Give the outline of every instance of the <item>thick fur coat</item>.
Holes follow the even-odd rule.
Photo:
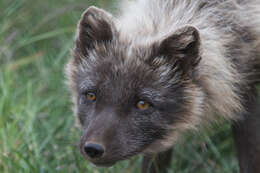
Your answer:
[[[119,15],[115,17],[105,11],[92,6],[84,12],[78,26],[73,57],[68,64],[67,69],[68,82],[71,89],[75,106],[75,112],[84,130],[83,136],[81,140],[81,149],[84,154],[84,145],[89,141],[101,143],[107,150],[104,157],[91,160],[97,164],[103,164],[109,161],[113,163],[139,153],[155,153],[163,151],[171,147],[181,133],[189,129],[197,129],[202,126],[224,119],[235,121],[243,119],[243,113],[248,111],[246,106],[249,101],[255,99],[254,90],[260,76],[260,1],[256,0],[139,0],[127,2],[123,1]],[[147,111],[141,112],[132,107],[139,100],[146,100],[152,107]],[[94,106],[85,100],[85,94],[92,91],[98,96]],[[110,129],[116,125],[118,131]],[[115,144],[112,140],[118,140],[119,144]],[[102,126],[102,130],[94,132]],[[108,149],[109,144],[113,149]]]

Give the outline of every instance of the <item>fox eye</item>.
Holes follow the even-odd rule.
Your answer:
[[[148,102],[141,100],[139,101],[138,101],[136,106],[137,106],[138,109],[142,110],[146,110],[151,106]]]
[[[86,95],[88,101],[92,101],[92,102],[96,100],[96,94],[93,92],[87,92]]]

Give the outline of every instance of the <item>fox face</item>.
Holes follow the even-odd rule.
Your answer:
[[[76,115],[82,128],[82,136],[80,140],[80,150],[83,155],[92,162],[97,165],[104,166],[108,166],[137,154],[157,153],[165,150],[172,146],[177,137],[182,130],[192,127],[196,120],[196,116],[203,111],[204,97],[204,93],[200,86],[199,80],[196,78],[197,66],[200,62],[200,38],[198,30],[191,26],[184,26],[175,31],[160,37],[152,37],[144,41],[137,38],[131,38],[131,33],[127,36],[122,34],[119,27],[116,25],[116,21],[111,14],[95,7],[90,7],[83,14],[78,26],[78,31],[73,52],[73,57],[67,67],[69,82],[74,97],[75,109]]]

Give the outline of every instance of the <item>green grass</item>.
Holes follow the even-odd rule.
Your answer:
[[[81,131],[74,126],[74,119],[71,109],[70,97],[64,81],[64,65],[70,56],[70,50],[73,46],[74,33],[77,21],[83,11],[87,6],[92,5],[113,9],[112,1],[105,0],[47,0],[43,1],[37,0],[0,0],[0,173],[7,173],[53,173],[58,172],[67,173],[138,173],[140,169],[141,157],[135,157],[128,161],[121,162],[112,168],[96,168],[82,158],[78,151],[77,144]],[[239,172],[229,125],[225,124],[220,128],[215,127],[210,133],[204,133],[200,135],[190,134],[177,144],[170,173],[188,173],[192,172],[205,173],[226,173]]]

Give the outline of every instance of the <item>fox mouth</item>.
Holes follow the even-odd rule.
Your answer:
[[[113,166],[118,162],[126,160],[133,156],[137,155],[139,153],[135,153],[130,155],[129,155],[122,158],[114,158],[99,160],[92,160],[88,158],[85,158],[90,162],[95,166],[98,167],[111,167]]]
[[[104,155],[104,157],[97,159],[92,159],[89,157],[88,157],[83,153],[82,153],[84,158],[94,165],[94,166],[99,167],[104,167],[106,168],[114,166],[117,163],[121,161],[127,160],[128,159],[139,154],[143,154],[146,155],[145,151],[149,145],[148,146],[142,147],[142,148],[132,152],[128,153],[124,155],[120,154],[120,156],[119,156],[114,153],[113,157],[109,157],[108,155]],[[110,151],[109,153],[111,153]],[[149,154],[151,154],[150,152]]]
[[[92,162],[92,164],[93,164],[97,167],[111,167],[116,164],[117,161],[109,161],[105,162]]]

